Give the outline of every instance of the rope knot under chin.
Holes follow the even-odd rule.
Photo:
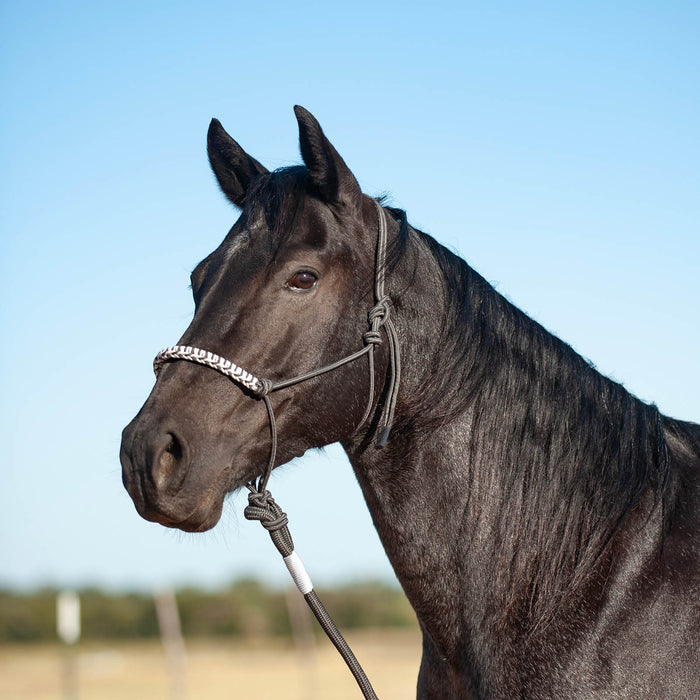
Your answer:
[[[265,490],[261,492],[255,490],[249,485],[251,492],[248,496],[249,505],[244,510],[244,517],[249,520],[258,520],[268,532],[273,542],[283,557],[289,556],[294,550],[293,540],[287,526],[288,518],[286,514],[273,499],[269,491]]]

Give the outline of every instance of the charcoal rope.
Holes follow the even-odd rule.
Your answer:
[[[363,348],[333,363],[290,379],[275,381],[258,377],[229,360],[209,351],[190,346],[172,345],[158,353],[153,364],[156,377],[166,362],[183,360],[209,367],[228,377],[245,388],[264,402],[268,415],[271,437],[270,457],[266,468],[259,478],[247,483],[249,504],[244,511],[246,519],[260,521],[283,558],[292,578],[322,627],[350,669],[365,697],[370,700],[378,699],[362,668],[316,594],[310,579],[300,558],[295,551],[286,515],[272,497],[266,487],[275,462],[277,446],[277,432],[273,407],[269,397],[270,393],[324,374],[367,355],[369,366],[369,392],[367,405],[356,430],[366,423],[371,413],[375,390],[375,347],[383,343],[381,328],[385,330],[389,352],[388,381],[386,397],[378,424],[376,443],[380,448],[386,445],[394,417],[401,372],[399,341],[395,326],[390,316],[390,301],[384,289],[387,239],[386,213],[379,203],[373,199],[378,215],[378,232],[375,263],[374,298],[375,304],[368,313],[369,330],[363,334]]]

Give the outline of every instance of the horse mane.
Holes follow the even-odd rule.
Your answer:
[[[544,625],[560,604],[587,581],[610,542],[649,489],[665,510],[670,463],[664,431],[665,420],[655,405],[643,403],[619,384],[600,374],[592,364],[509,302],[465,262],[424,233],[411,228],[443,273],[444,300],[442,329],[438,340],[440,371],[426,371],[420,391],[402,411],[415,418],[413,430],[429,432],[461,415],[470,415],[471,433],[468,459],[469,493],[477,481],[486,486],[477,490],[498,497],[498,505],[470,503],[475,508],[490,508],[497,536],[484,564],[495,586],[521,597],[510,599],[510,606],[525,606],[534,627]],[[528,588],[523,601],[522,586]]]

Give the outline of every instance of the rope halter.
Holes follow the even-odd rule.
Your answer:
[[[238,383],[264,402],[268,413],[271,435],[271,449],[267,467],[256,483],[252,481],[246,486],[258,497],[264,497],[268,480],[274,465],[277,446],[277,433],[273,408],[269,397],[270,393],[299,383],[334,370],[367,354],[369,363],[369,397],[364,413],[357,427],[358,430],[368,419],[373,405],[375,388],[374,353],[375,347],[383,342],[381,328],[385,328],[389,350],[389,381],[387,397],[378,423],[376,443],[380,448],[386,445],[394,416],[400,380],[400,349],[396,328],[390,316],[390,300],[384,289],[387,237],[386,213],[377,200],[372,200],[378,212],[378,235],[375,260],[374,294],[375,304],[368,312],[369,330],[363,334],[364,346],[359,350],[333,363],[292,378],[275,382],[265,378],[260,378],[229,360],[209,351],[190,346],[173,345],[159,352],[152,364],[157,377],[165,362],[183,360],[209,367]]]

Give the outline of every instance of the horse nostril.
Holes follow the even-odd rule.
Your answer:
[[[153,469],[153,480],[157,488],[164,488],[169,482],[174,473],[178,472],[183,456],[183,449],[181,443],[175,435],[169,433],[167,436],[168,440],[156,460]]]

